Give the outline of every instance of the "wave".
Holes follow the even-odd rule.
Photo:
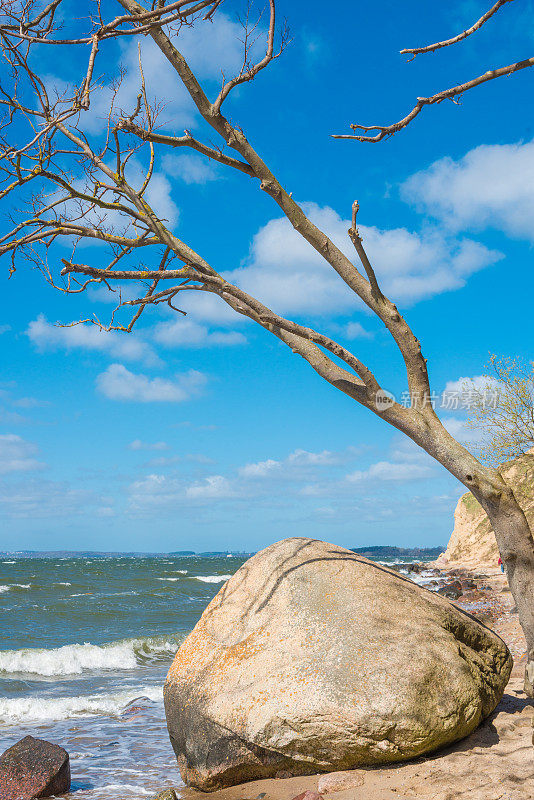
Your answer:
[[[196,580],[208,583],[215,583],[224,582],[232,577],[232,575],[223,575],[217,576],[212,575],[208,576],[194,576]]]
[[[0,697],[0,719],[5,722],[17,722],[29,720],[58,720],[73,717],[101,715],[118,716],[131,704],[134,699],[138,702],[144,699],[156,702],[162,701],[162,686],[145,686],[124,691],[106,694],[70,697],[48,698],[29,697],[21,698],[10,698]]]
[[[168,661],[178,648],[184,636],[160,636],[125,640],[102,645],[95,645],[90,643],[65,645],[61,647],[49,649],[40,648],[0,651],[0,673],[20,673],[47,677],[77,675],[90,671],[134,669],[138,666],[153,663]]]
[[[157,578],[157,580],[162,581],[167,581],[174,582],[179,581],[182,579],[175,577],[165,577],[163,578]]]
[[[4,593],[10,590],[11,589],[17,588],[26,589],[31,588],[31,584],[13,584],[9,585],[0,585],[0,593]]]
[[[4,561],[1,563],[6,564],[14,564],[17,562],[15,561]]]
[[[70,586],[73,585],[69,582],[59,582],[55,585],[60,586]]]

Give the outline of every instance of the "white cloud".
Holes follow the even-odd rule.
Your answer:
[[[455,230],[494,228],[501,230],[510,235],[534,241],[534,141],[522,144],[494,145],[482,145],[471,150],[462,158],[456,161],[448,157],[440,159],[427,168],[410,177],[401,188],[403,198],[418,205]]]
[[[467,446],[479,444],[484,436],[481,430],[473,430],[467,427],[466,420],[453,417],[449,417],[441,420],[443,425],[454,438],[462,444]]]
[[[36,460],[34,457],[37,453],[38,448],[35,444],[27,441],[15,434],[2,434],[0,437],[0,474],[5,474],[22,471],[24,472],[42,469],[45,465]]]
[[[204,481],[187,487],[185,494],[187,498],[198,499],[227,498],[235,496],[236,493],[228,479],[220,475],[206,477]]]
[[[134,374],[120,364],[112,364],[102,373],[97,376],[96,382],[98,390],[108,399],[141,402],[183,402],[198,394],[207,381],[206,375],[193,369],[181,375],[177,375],[174,380],[159,378],[150,378],[143,374]]]
[[[173,188],[169,180],[163,172],[155,170],[153,173],[146,191],[146,199],[159,217],[171,225],[175,225],[178,221],[179,215],[179,209],[172,197],[173,192]],[[139,160],[135,158],[131,158],[128,162],[126,170],[126,177],[133,187],[139,190],[143,185],[146,175],[146,171]]]
[[[188,485],[180,478],[153,473],[129,485],[130,509],[134,512],[145,512],[155,508],[163,510],[169,510],[180,506],[183,507],[199,501],[236,497],[237,493],[232,487],[231,482],[223,476],[219,475],[210,476],[201,481]]]
[[[49,480],[26,480],[14,483],[12,481],[0,482],[0,508],[7,517],[18,519],[38,519],[71,518],[81,514],[87,514],[88,506],[93,503],[93,497],[89,492],[73,489],[67,484]]]
[[[248,265],[226,274],[227,278],[282,314],[308,313],[324,315],[352,312],[363,308],[363,304],[319,254],[292,227],[286,217],[269,221],[253,238]],[[368,253],[383,289],[393,300],[406,305],[442,292],[461,288],[469,275],[499,260],[501,254],[471,240],[448,239],[438,229],[427,229],[421,233],[411,232],[404,228],[385,230],[362,225],[360,229]],[[354,250],[346,233],[351,221],[342,219],[332,208],[305,202],[304,207],[311,220],[328,235],[350,259],[354,259]],[[361,335],[362,329],[353,327],[351,332]]]
[[[135,334],[122,334],[115,331],[107,332],[91,324],[86,325],[82,324],[66,327],[59,327],[48,322],[44,314],[40,314],[37,319],[30,322],[26,334],[35,346],[42,351],[64,349],[68,351],[77,349],[107,353],[110,357],[128,360],[140,360],[149,365],[161,363],[152,348]]]
[[[310,468],[339,465],[356,456],[358,452],[357,448],[349,447],[344,451],[338,453],[326,450],[316,453],[301,449],[297,449],[291,453],[283,460],[268,459],[264,461],[247,464],[238,469],[238,474],[244,478],[262,478],[278,476],[289,476],[296,479],[300,479],[309,474]]]
[[[211,331],[205,326],[191,319],[185,319],[181,315],[171,321],[160,323],[155,327],[153,337],[156,342],[168,347],[188,347],[195,348],[215,346],[232,346],[246,343],[246,339],[241,333],[234,331]]]
[[[0,327],[0,335],[5,333],[11,330],[11,326],[7,324],[1,324]]]
[[[169,176],[180,179],[187,184],[198,184],[203,185],[218,178],[218,174],[214,168],[212,161],[203,156],[184,154],[180,155],[166,154],[162,160],[162,167]]]
[[[160,474],[150,474],[145,477],[132,483],[129,487],[130,501],[130,506],[132,510],[137,511],[149,509],[153,507],[167,507],[172,506],[179,502],[184,496],[184,487],[183,482],[176,478],[169,478]]]
[[[461,377],[456,380],[447,382],[444,390],[441,396],[441,409],[451,411],[469,411],[479,399],[483,398],[485,403],[489,406],[496,407],[499,399],[500,385],[496,379],[482,375],[470,377]]]
[[[282,466],[282,462],[271,459],[267,459],[267,460],[259,462],[247,464],[240,468],[238,471],[241,477],[248,478],[262,478],[272,474],[274,472],[280,470]]]
[[[345,453],[341,454],[326,450],[316,453],[301,449],[297,449],[288,456],[288,464],[297,465],[308,465],[312,466],[331,465],[340,463],[340,458],[345,458]],[[353,448],[348,448],[347,452],[354,456],[356,452]]]
[[[163,450],[168,449],[168,443],[161,441],[153,443],[144,442],[139,439],[134,439],[128,446],[129,449],[134,451],[145,450],[154,450],[159,451]]]
[[[499,384],[497,380],[483,375],[477,375],[479,376],[467,377],[461,377],[456,380],[447,382],[443,393],[455,393],[460,394],[466,391],[484,391],[488,386],[497,388]]]
[[[344,333],[347,338],[351,340],[359,338],[372,338],[373,334],[365,329],[359,322],[349,322],[345,327]]]
[[[410,481],[433,476],[433,472],[429,466],[417,463],[396,463],[385,461],[380,461],[370,466],[368,470],[364,471],[355,471],[347,476],[347,481],[356,482],[367,480],[384,481]]]

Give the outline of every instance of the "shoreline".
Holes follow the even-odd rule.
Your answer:
[[[458,582],[467,584],[462,594],[451,602],[494,630],[507,643],[514,660],[514,666],[503,697],[494,712],[469,736],[455,744],[427,756],[385,767],[354,769],[347,773],[330,773],[326,775],[343,775],[346,787],[339,790],[324,788],[322,793],[337,800],[415,800],[452,800],[458,798],[473,800],[532,800],[534,793],[534,749],[532,741],[532,726],[534,722],[534,700],[529,700],[522,691],[525,654],[525,643],[506,578],[498,568],[481,566],[475,569],[460,563],[437,562],[421,563],[421,570],[434,573],[436,579],[446,587]],[[207,794],[187,787],[176,787],[176,794],[184,800],[198,800],[209,797],[215,800],[289,800],[307,790],[318,791],[323,773],[306,776],[252,781]]]

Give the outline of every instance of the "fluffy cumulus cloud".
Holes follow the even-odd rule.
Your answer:
[[[238,473],[241,478],[252,479],[279,478],[301,480],[307,478],[317,467],[332,467],[341,465],[355,458],[359,452],[358,448],[348,447],[344,451],[336,452],[325,450],[318,452],[312,452],[301,449],[297,449],[291,453],[284,459],[278,460],[272,459],[246,464],[238,469]]]
[[[455,439],[469,448],[469,446],[480,444],[483,437],[482,431],[474,429],[470,429],[467,425],[466,420],[455,417],[442,418],[442,422],[444,426]]]
[[[140,360],[147,364],[152,365],[159,363],[159,359],[150,345],[135,334],[122,334],[115,331],[107,332],[91,324],[86,325],[82,324],[66,327],[59,327],[49,322],[44,315],[40,314],[37,319],[30,322],[26,333],[30,340],[39,350],[44,351],[63,349],[68,351],[77,350],[94,351],[107,354],[112,357],[127,360]]]
[[[467,377],[463,377],[447,382],[444,390],[444,394],[460,394],[464,392],[470,392],[474,391],[479,392],[484,392],[489,386],[496,389],[499,385],[499,382],[495,379],[482,375]]]
[[[346,314],[362,308],[363,304],[319,254],[294,230],[286,218],[279,218],[270,221],[258,231],[253,240],[247,265],[228,274],[229,279],[280,313],[289,314],[304,312],[323,315]],[[499,260],[502,255],[473,240],[448,238],[439,229],[427,229],[420,234],[401,228],[385,230],[362,225],[360,229],[368,253],[384,291],[397,302],[408,305],[424,298],[462,287],[471,274]],[[354,258],[352,245],[346,233],[351,221],[342,218],[331,208],[305,202],[304,207],[313,222],[326,233],[349,258]],[[352,336],[362,335],[362,328],[352,328]]]
[[[387,461],[382,461],[372,464],[366,471],[355,471],[347,476],[347,480],[353,482],[358,482],[366,480],[377,481],[407,481],[416,480],[433,476],[432,470],[428,465],[424,464],[410,462],[398,463]]]
[[[235,496],[236,492],[229,480],[223,476],[219,475],[209,476],[203,481],[187,487],[185,493],[187,498],[194,499],[210,499],[231,497]]]
[[[154,341],[166,347],[188,347],[193,348],[210,347],[231,346],[244,344],[247,340],[241,332],[233,331],[209,330],[206,326],[190,318],[185,318],[178,316],[173,320],[160,323],[156,325],[153,334]]]
[[[168,449],[168,444],[163,441],[153,442],[155,443],[144,442],[139,439],[134,439],[128,446],[129,449],[135,451],[160,451]]]
[[[187,184],[197,184],[202,185],[217,179],[218,175],[214,167],[213,162],[199,155],[180,154],[182,155],[165,154],[162,160],[162,165],[166,173],[171,177],[180,179]]]
[[[189,483],[179,477],[153,473],[146,476],[134,482],[128,487],[130,512],[137,513],[149,512],[154,509],[162,511],[171,511],[176,508],[199,505],[223,499],[236,497],[238,492],[229,479],[221,475],[212,475],[193,483]]]
[[[401,187],[401,194],[404,199],[415,204],[456,231],[473,229],[494,228],[501,230],[509,235],[534,241],[534,141],[522,144],[494,145],[482,145],[471,150],[462,159],[443,158],[409,178]]]
[[[199,394],[208,379],[203,373],[193,370],[176,376],[172,379],[165,379],[158,377],[151,378],[144,374],[131,372],[123,365],[116,363],[110,365],[105,371],[97,376],[96,383],[98,391],[109,399],[136,402],[184,402]]]
[[[501,387],[498,380],[483,375],[468,377],[461,377],[455,380],[448,381],[436,407],[436,410],[468,412],[481,401],[490,407],[494,408],[498,405]]]
[[[37,460],[34,456],[37,454],[38,449],[35,444],[25,440],[16,434],[2,434],[0,437],[0,474],[4,475],[10,473],[32,471],[42,469],[45,465]]]

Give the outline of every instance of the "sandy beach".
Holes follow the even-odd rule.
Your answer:
[[[497,568],[468,569],[459,564],[424,565],[436,569],[436,578],[473,580],[477,589],[468,589],[455,603],[495,630],[507,644],[514,658],[514,667],[504,695],[495,712],[470,736],[453,746],[417,760],[388,767],[354,770],[349,773],[334,773],[329,776],[316,775],[255,781],[209,794],[215,800],[288,800],[307,790],[319,791],[326,797],[333,796],[338,800],[410,800],[415,797],[424,800],[452,800],[460,797],[475,800],[531,800],[534,796],[534,747],[532,741],[534,701],[527,698],[523,692],[524,640],[513,601],[504,576]],[[181,788],[178,793],[186,800],[199,800],[207,794]],[[339,786],[345,780],[346,788],[334,789],[335,776],[340,776]]]

